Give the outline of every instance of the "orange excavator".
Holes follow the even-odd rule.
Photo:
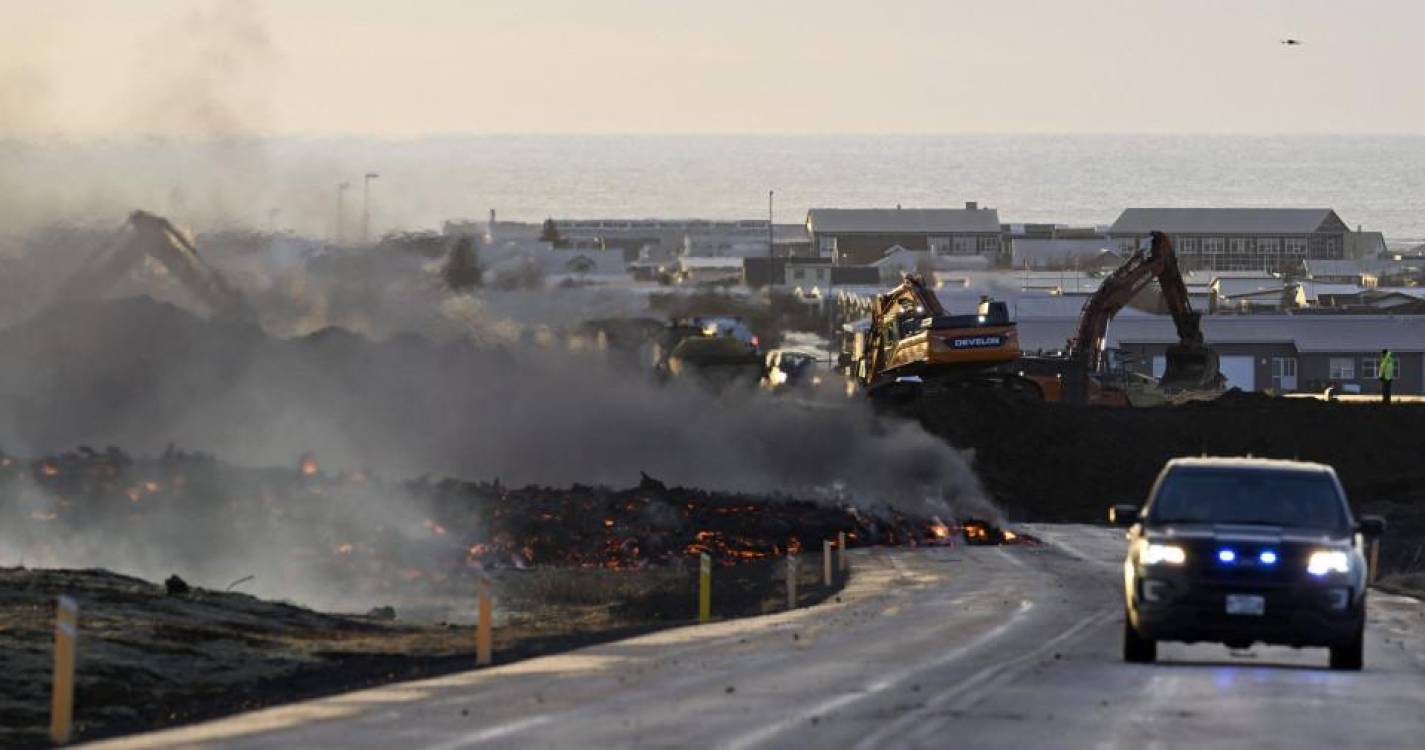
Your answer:
[[[1171,238],[1163,232],[1153,231],[1147,246],[1138,248],[1122,265],[1106,278],[1085,304],[1067,354],[1067,366],[1062,369],[1063,400],[1072,403],[1089,403],[1102,371],[1108,326],[1114,316],[1155,279],[1158,283],[1164,300],[1174,322],[1179,341],[1165,351],[1165,371],[1158,381],[1162,391],[1208,390],[1221,389],[1224,380],[1220,373],[1217,353],[1205,345],[1201,327],[1201,315],[1193,309],[1178,265]]]
[[[861,353],[856,365],[856,378],[875,401],[897,403],[937,393],[968,388],[986,388],[1042,398],[1039,387],[1012,367],[1020,357],[1017,329],[1004,302],[982,298],[973,314],[950,315],[919,275],[907,274],[899,286],[875,298]]]

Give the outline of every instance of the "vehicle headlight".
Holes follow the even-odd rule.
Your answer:
[[[1346,552],[1338,550],[1323,550],[1311,553],[1308,563],[1308,572],[1315,576],[1324,576],[1330,573],[1347,573],[1349,569],[1349,558]]]
[[[1142,562],[1146,565],[1155,565],[1159,564],[1180,565],[1185,562],[1185,550],[1179,545],[1149,543],[1145,547],[1141,557]]]

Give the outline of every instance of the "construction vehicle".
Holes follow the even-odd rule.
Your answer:
[[[1163,232],[1153,231],[1146,247],[1141,246],[1117,269],[1105,279],[1083,307],[1074,337],[1070,342],[1061,376],[1063,383],[1062,400],[1072,403],[1090,403],[1096,387],[1101,386],[1108,326],[1115,315],[1153,281],[1157,281],[1179,337],[1178,343],[1167,348],[1165,370],[1157,383],[1161,391],[1202,391],[1221,390],[1224,380],[1219,371],[1217,354],[1205,345],[1201,327],[1201,315],[1192,309],[1170,237]]]
[[[255,312],[242,293],[230,284],[222,274],[203,259],[192,242],[167,219],[141,210],[134,210],[115,237],[95,250],[78,269],[56,290],[53,299],[62,304],[77,301],[98,300],[133,268],[148,257],[157,262],[216,317],[247,322],[256,321]]]
[[[1204,344],[1199,314],[1192,309],[1170,238],[1162,232],[1152,232],[1148,246],[1140,247],[1126,262],[1106,278],[1084,306],[1068,348],[1059,356],[1021,356],[1016,325],[1009,317],[1005,303],[982,298],[975,315],[948,315],[921,277],[908,274],[899,287],[875,299],[865,329],[853,332],[854,350],[843,357],[855,378],[877,402],[896,404],[939,392],[970,387],[988,388],[1020,396],[1079,404],[1122,406],[1165,402],[1176,391],[1220,392],[1223,384],[1216,353]],[[1105,352],[1108,326],[1115,315],[1156,279],[1178,332],[1179,342],[1167,348],[1165,373],[1155,384],[1143,375],[1107,371]]]
[[[920,275],[906,274],[898,287],[874,299],[869,323],[856,364],[855,377],[875,402],[896,403],[949,391],[983,388],[1042,398],[1039,386],[1012,367],[1021,358],[1017,329],[1004,302],[982,298],[973,314],[950,315]]]

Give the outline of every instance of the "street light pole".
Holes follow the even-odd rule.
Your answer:
[[[344,194],[350,187],[350,183],[346,182],[342,182],[337,185],[335,240],[339,245],[343,239],[344,209]]]
[[[363,218],[362,240],[363,244],[369,244],[370,214],[370,184],[373,179],[379,178],[379,174],[372,172],[367,172],[364,177],[364,195]]]

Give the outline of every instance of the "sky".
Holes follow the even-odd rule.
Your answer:
[[[91,139],[150,135],[351,135],[399,138],[462,133],[1425,133],[1425,78],[1419,75],[1425,4],[1416,0],[963,0],[698,0],[56,0],[0,0],[0,137]],[[1289,36],[1305,43],[1291,48],[1278,42]]]

